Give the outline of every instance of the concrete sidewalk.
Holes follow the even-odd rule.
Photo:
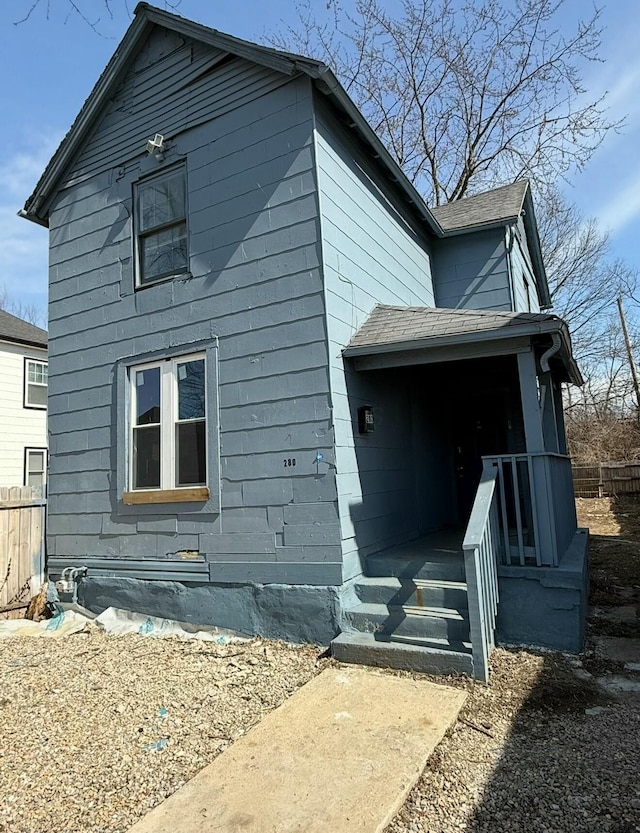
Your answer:
[[[131,828],[130,833],[328,833],[372,833],[383,830],[403,802],[437,744],[456,719],[467,695],[459,690],[363,668],[325,669],[168,799]]]

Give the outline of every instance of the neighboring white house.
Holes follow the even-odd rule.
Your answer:
[[[0,486],[34,485],[41,486],[46,482],[47,458],[47,380],[48,376],[47,349],[47,332],[0,309]]]

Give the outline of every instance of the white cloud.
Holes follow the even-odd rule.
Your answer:
[[[619,233],[622,229],[635,219],[640,216],[640,174],[612,198],[598,213],[602,225],[610,229],[613,234]]]
[[[31,193],[58,143],[57,137],[43,143],[36,149],[25,148],[9,156],[0,166],[0,288],[4,288],[16,302],[27,305],[32,304],[47,309],[48,235],[46,229],[18,217],[17,213]]]

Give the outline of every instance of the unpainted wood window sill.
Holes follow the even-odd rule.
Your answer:
[[[168,490],[141,490],[124,492],[122,496],[123,504],[128,505],[144,504],[167,503],[190,502],[204,502],[208,500],[211,495],[207,486],[201,487],[184,488]]]

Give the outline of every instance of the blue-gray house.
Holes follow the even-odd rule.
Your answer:
[[[430,670],[460,669],[486,679],[486,661],[495,639],[580,649],[585,605],[586,535],[576,530],[569,459],[566,454],[560,384],[581,382],[564,322],[542,310],[550,301],[529,186],[524,181],[430,211],[326,66],[317,61],[251,44],[141,3],[126,34],[25,206],[23,216],[50,228],[49,380],[50,451],[48,545],[50,575],[85,565],[79,598],[94,611],[109,605],[293,640],[329,643],[338,657]]]

